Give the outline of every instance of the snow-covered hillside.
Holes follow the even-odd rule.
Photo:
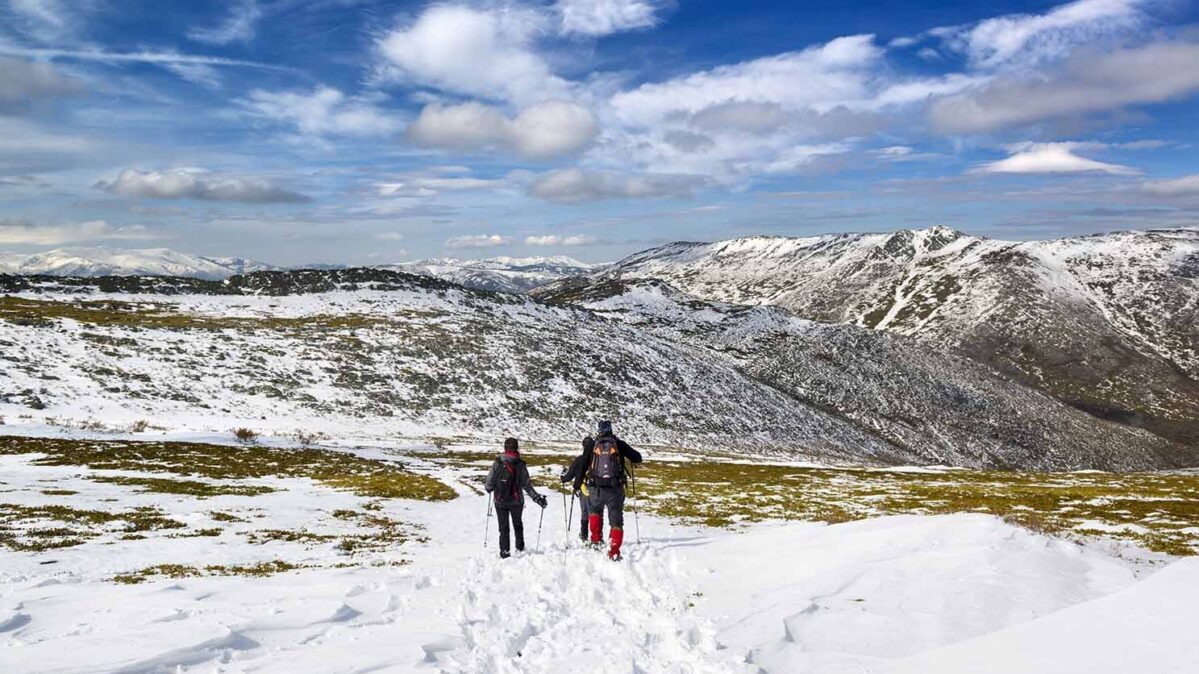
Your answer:
[[[993,672],[997,674],[1183,674],[1199,657],[1199,644],[1191,635],[1199,588],[1197,561],[1056,539],[980,514],[888,517],[836,524],[773,521],[729,530],[692,526],[642,513],[626,539],[624,562],[615,563],[579,544],[563,521],[569,507],[554,493],[545,512],[526,509],[526,551],[502,562],[495,557],[495,532],[476,487],[486,464],[434,464],[418,450],[392,445],[356,450],[360,454],[435,476],[459,495],[448,502],[369,498],[306,479],[269,475],[235,481],[206,477],[201,484],[231,492],[206,496],[168,493],[180,476],[117,470],[41,461],[38,454],[0,454],[7,514],[19,513],[31,522],[41,512],[101,518],[117,511],[157,517],[175,527],[159,530],[121,528],[119,516],[96,539],[41,551],[5,551],[0,564],[0,670],[8,674],[273,674],[320,673],[556,674],[560,672],[678,674],[868,674]],[[382,522],[393,530],[386,545],[362,555],[344,544]],[[531,456],[535,473],[553,472],[564,457]],[[267,490],[256,495],[232,488]]]
[[[517,258],[501,257],[473,260],[449,258],[439,258],[381,267],[388,269],[430,276],[446,280],[474,289],[521,293],[557,280],[597,272],[605,266],[585,263],[566,256]]]
[[[1009,242],[976,237],[941,227],[879,234],[847,234],[805,238],[757,237],[710,243],[675,243],[635,255],[601,273],[608,278],[659,278],[703,299],[753,305],[774,304],[813,320],[848,324],[910,335],[937,346],[952,348],[1096,415],[1139,426],[1190,444],[1199,444],[1199,246],[1199,230],[1124,232],[1051,241]]]
[[[328,271],[263,272],[216,282],[151,279],[62,280],[57,287],[35,279],[12,279],[0,303],[0,340],[6,346],[0,388],[0,414],[102,420],[124,425],[146,417],[175,429],[220,431],[243,425],[275,432],[368,430],[377,437],[518,433],[537,439],[573,439],[598,416],[614,416],[645,442],[836,461],[1063,469],[1078,468],[1129,469],[1198,464],[1199,459],[1152,434],[1101,421],[1007,381],[964,359],[928,351],[912,341],[850,327],[825,329],[777,310],[684,305],[676,294],[645,295],[654,306],[629,313],[614,312],[610,300],[631,307],[623,294],[578,306],[551,305],[517,295],[469,290],[444,281],[375,269]]]
[[[0,254],[0,274],[11,274],[94,277],[116,275],[126,276],[133,275],[174,276],[207,279],[220,279],[237,274],[273,269],[270,265],[237,257],[204,257],[163,248],[141,249],[120,249],[101,247],[84,248],[63,248],[29,255],[9,253]]]

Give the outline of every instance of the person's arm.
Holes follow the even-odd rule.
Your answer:
[[[497,469],[499,466],[499,461],[495,461],[492,465],[488,473],[485,483],[485,491],[489,493],[493,492],[495,488],[497,477]]]
[[[547,499],[536,491],[532,484],[527,465],[522,462],[519,466],[519,477],[520,483],[525,492],[529,495],[531,499],[541,507],[545,508],[547,503]]]
[[[639,464],[642,463],[643,459],[641,454],[624,441],[618,439],[618,447],[621,454],[623,456],[635,464]]]

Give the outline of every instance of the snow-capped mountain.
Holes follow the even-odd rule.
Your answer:
[[[560,279],[599,272],[604,266],[585,263],[566,256],[528,257],[524,258],[500,257],[472,260],[449,258],[438,258],[381,267],[382,268],[436,277],[475,289],[517,293],[525,293],[532,289]]]
[[[745,308],[698,301],[669,288],[650,285],[574,286],[574,293],[531,297],[469,290],[442,280],[379,269],[262,272],[215,281],[129,277],[122,279],[63,279],[56,284],[29,277],[0,278],[0,291],[14,294],[0,301],[0,343],[8,344],[0,387],[0,413],[18,415],[32,407],[57,418],[150,419],[173,429],[226,430],[251,421],[289,432],[302,428],[396,436],[516,434],[535,439],[577,439],[596,417],[611,416],[642,442],[701,449],[858,463],[951,463],[964,466],[1132,469],[1199,464],[1199,457],[1153,434],[1097,419],[999,376],[964,358],[933,352],[913,340],[850,326],[820,326],[776,308]]]
[[[1199,230],[1137,231],[1045,241],[1015,242],[985,239],[940,227],[878,234],[849,234],[802,238],[757,237],[710,243],[675,243],[631,256],[599,274],[606,278],[657,278],[700,298],[749,305],[778,305],[811,320],[848,324],[912,336],[941,348],[952,348],[1095,415],[1135,425],[1192,445],[1199,443],[1199,241]]]
[[[175,276],[206,279],[220,279],[235,275],[276,268],[264,263],[235,257],[204,257],[164,248],[138,249],[118,249],[103,247],[63,248],[34,254],[0,254],[0,273],[28,275],[79,276],[87,277],[147,275],[154,276]]]

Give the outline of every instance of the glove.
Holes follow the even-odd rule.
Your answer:
[[[580,498],[582,497],[582,493],[580,489],[574,489],[573,494],[576,498]]]
[[[561,473],[559,477],[560,481],[564,483],[568,481],[568,477],[567,476],[569,471],[568,469],[564,469]]]
[[[547,507],[548,499],[543,495],[538,495],[533,497],[534,502],[538,505],[543,509]]]

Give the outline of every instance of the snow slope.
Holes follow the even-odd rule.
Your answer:
[[[128,279],[122,292],[98,292],[121,280],[28,282],[0,300],[0,341],[7,346],[0,360],[0,414],[85,422],[94,417],[119,426],[150,418],[174,431],[224,432],[243,426],[278,435],[298,430],[373,437],[489,436],[514,433],[541,440],[576,439],[591,419],[611,415],[646,442],[842,462],[923,463],[1051,469],[1097,468],[1123,470],[1194,465],[1198,460],[1152,434],[1097,420],[959,358],[948,358],[896,337],[850,327],[826,329],[778,310],[686,305],[676,297],[657,296],[645,311],[619,311],[611,302],[633,302],[623,293],[588,308],[543,303],[518,295],[473,291],[441,281],[383,270],[269,272],[233,277],[221,283],[164,279]]]
[[[702,299],[751,305],[776,304],[812,320],[850,324],[912,336],[940,348],[954,349],[1093,414],[1148,429],[1178,441],[1199,445],[1199,229],[1133,231],[1049,241],[1010,242],[970,236],[942,227],[871,234],[844,234],[805,238],[755,237],[710,243],[675,243],[631,256],[602,272],[608,278],[658,278]]]
[[[453,282],[470,288],[504,292],[523,293],[556,280],[597,272],[606,265],[587,264],[567,256],[517,258],[501,257],[473,259],[438,258],[394,265],[387,265],[380,268],[425,275]]]
[[[0,254],[0,274],[7,274],[94,277],[98,276],[125,275],[175,276],[205,279],[221,279],[230,276],[275,268],[263,263],[236,257],[204,257],[163,248],[141,249],[118,249],[103,247],[63,248],[30,255]]]
[[[986,516],[897,517],[835,525],[775,522],[733,531],[685,527],[651,517],[640,518],[641,542],[630,529],[626,561],[617,565],[578,545],[563,528],[562,502],[551,494],[538,550],[536,509],[526,515],[529,551],[503,563],[494,557],[494,521],[484,522],[483,498],[466,496],[477,474],[442,472],[465,497],[442,503],[403,502],[386,510],[423,527],[429,542],[407,542],[394,552],[410,561],[402,566],[299,570],[267,578],[163,578],[128,587],[106,580],[132,549],[157,560],[228,564],[279,553],[236,536],[103,543],[0,558],[0,670],[8,674],[62,674],[447,672],[458,673],[644,672],[650,674],[709,672],[816,673],[925,671],[1070,672],[1182,672],[1178,664],[1197,662],[1199,644],[1185,632],[1193,623],[1199,566],[1186,559],[1161,570],[1098,550],[1033,534]],[[353,507],[354,496],[304,486],[255,505],[265,525],[338,507]],[[28,467],[10,457],[5,462],[8,497],[34,504],[45,485],[76,486],[78,468]],[[141,503],[183,513],[185,506],[172,496],[143,494]],[[80,492],[79,505],[100,508],[113,491]],[[304,553],[315,559],[338,562],[335,548],[316,546]]]

